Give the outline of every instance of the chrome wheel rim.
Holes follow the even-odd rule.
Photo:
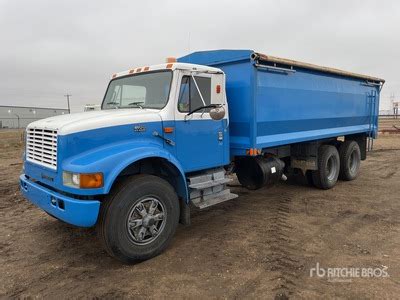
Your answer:
[[[354,174],[357,170],[359,165],[358,154],[356,151],[353,151],[350,156],[350,160],[349,165],[350,163],[350,168],[349,168],[351,173]]]
[[[336,175],[337,169],[337,164],[335,162],[334,156],[333,158],[332,156],[328,159],[327,164],[327,177],[329,181],[330,181],[334,180]]]
[[[165,226],[166,220],[166,210],[164,205],[159,200],[154,197],[147,197],[138,201],[131,209],[128,215],[127,222],[127,230],[130,238],[133,243],[139,245],[145,245],[150,243],[157,239],[163,230]]]

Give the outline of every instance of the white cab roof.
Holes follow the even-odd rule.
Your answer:
[[[124,71],[116,73],[112,75],[112,79],[123,76],[131,74],[134,74],[146,72],[160,70],[180,70],[195,71],[215,73],[223,73],[221,69],[201,65],[185,63],[173,62],[175,63],[167,63],[149,66],[139,67],[134,68]]]

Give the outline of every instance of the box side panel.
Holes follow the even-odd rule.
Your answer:
[[[256,61],[248,58],[255,53],[251,50],[217,50],[196,52],[179,59],[179,61],[207,65],[220,68],[226,73],[226,88],[229,106],[230,119],[231,155],[244,155],[246,150],[250,148],[265,148],[288,144],[363,132],[375,137],[377,132],[377,127],[379,104],[379,87],[367,84],[363,79],[351,77],[295,66],[293,72],[278,71],[280,65],[275,70],[255,67]]]
[[[366,85],[364,80],[349,78],[303,69],[296,69],[296,72],[275,72],[258,69],[256,76],[257,87],[255,92],[256,112],[256,127],[257,133],[256,148],[265,148],[299,142],[364,132],[376,132],[376,113],[378,105],[378,88]],[[377,95],[375,101],[371,101],[371,94],[374,90]]]

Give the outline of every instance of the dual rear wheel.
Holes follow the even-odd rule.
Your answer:
[[[339,152],[336,147],[331,145],[321,145],[318,150],[317,170],[313,171],[308,171],[308,180],[312,182],[316,187],[323,189],[329,189],[334,186],[339,178],[346,181],[354,180],[358,176],[361,160],[361,152],[357,142],[349,140],[342,143],[339,147]]]

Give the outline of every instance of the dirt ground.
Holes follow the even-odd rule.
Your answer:
[[[241,196],[234,200],[192,214],[192,225],[188,227],[180,226],[174,239],[167,251],[154,259],[131,266],[123,265],[108,256],[100,247],[93,229],[79,229],[57,221],[22,198],[18,189],[18,178],[21,168],[21,138],[18,132],[0,130],[0,297],[79,298],[171,297],[186,298],[295,298],[399,298],[400,291],[400,134],[384,135],[375,141],[374,150],[362,164],[360,178],[351,182],[340,182],[331,190],[323,191],[290,181],[253,192],[237,187],[233,188]],[[370,268],[387,271],[389,277],[330,279],[326,277],[310,276],[310,270],[318,265],[323,268]]]

